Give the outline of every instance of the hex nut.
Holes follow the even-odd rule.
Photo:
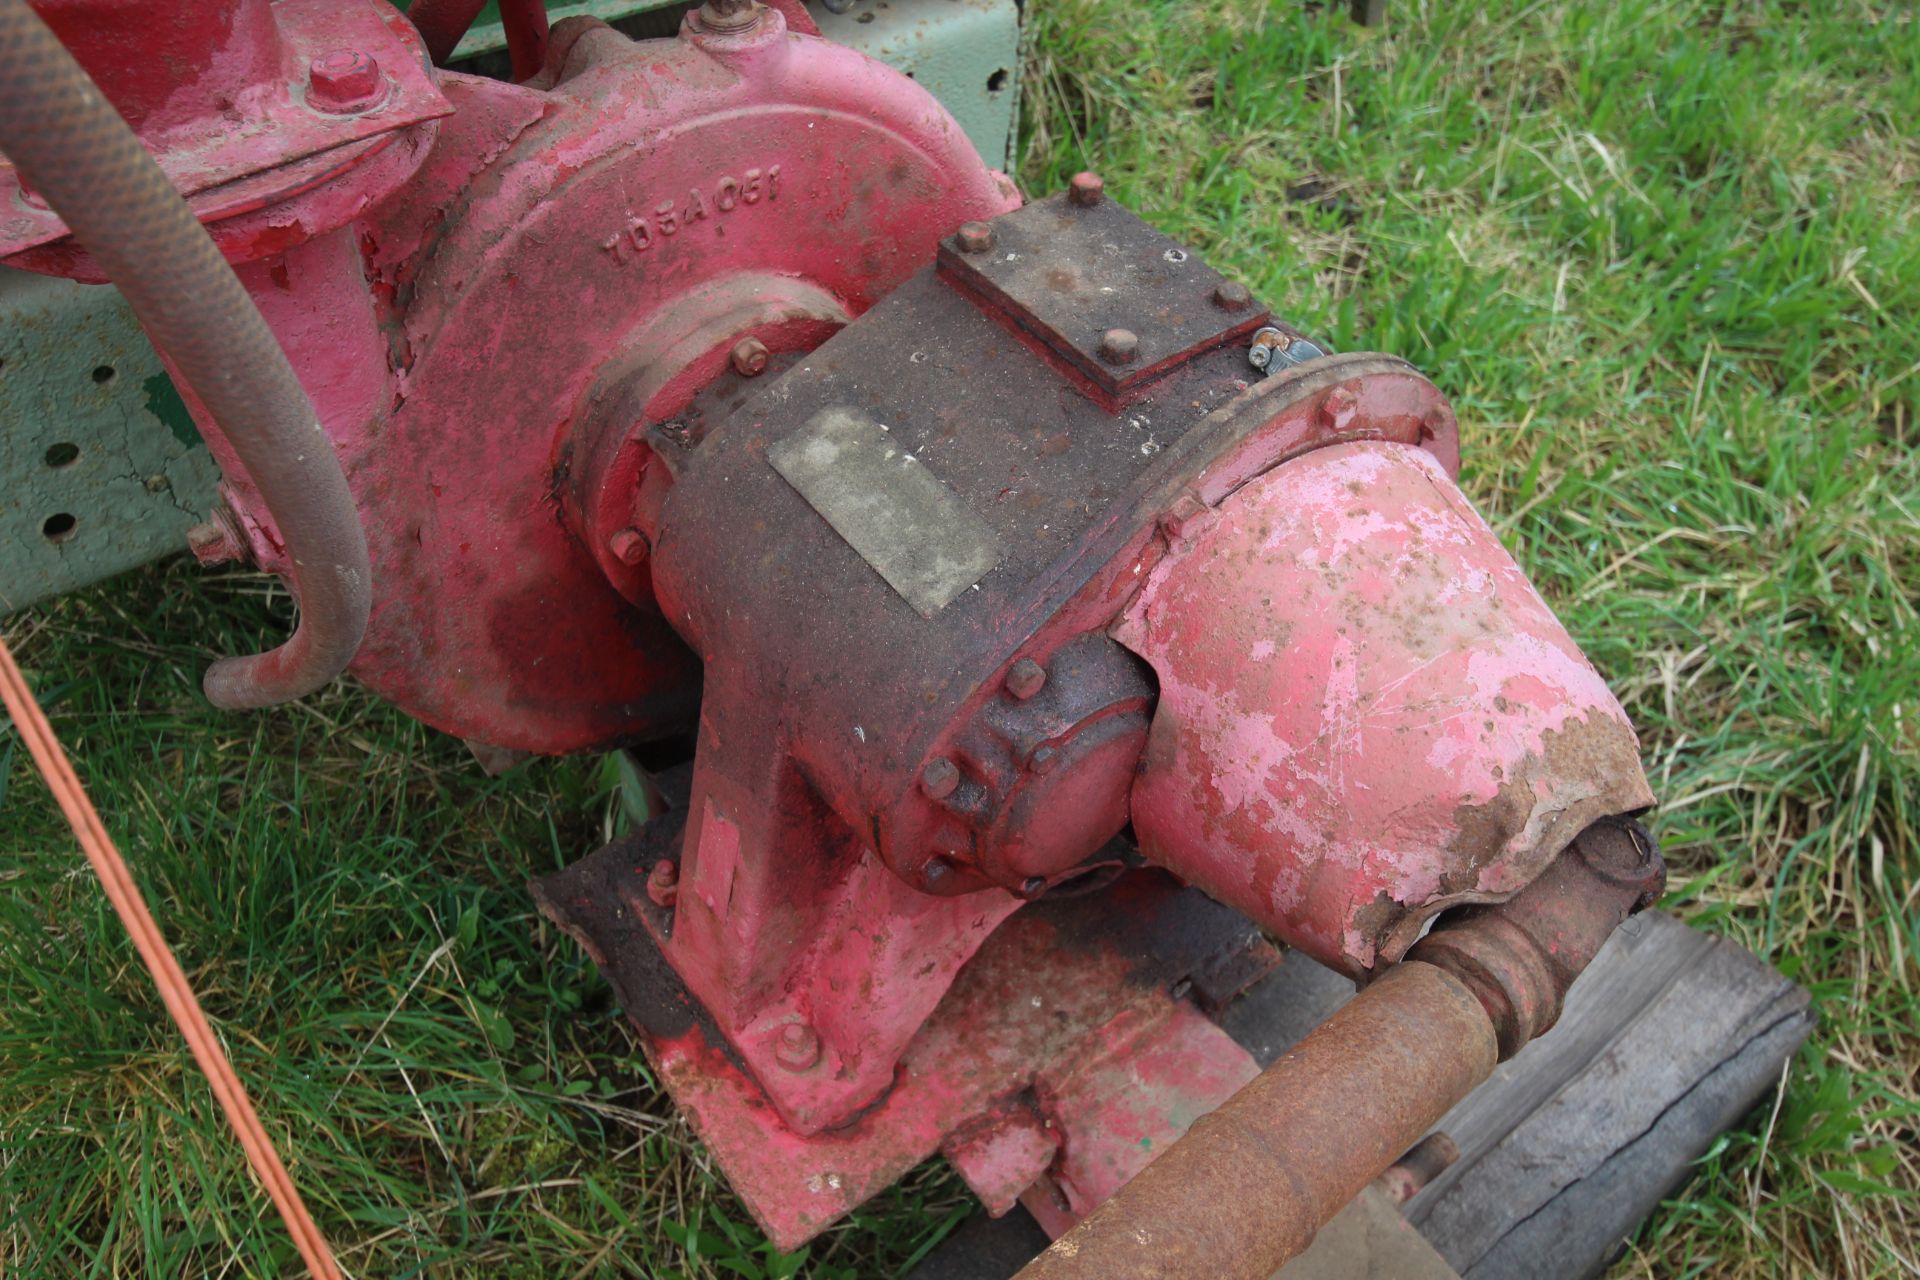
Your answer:
[[[241,545],[231,532],[226,522],[216,515],[214,519],[191,526],[186,532],[186,539],[189,549],[200,564],[209,567],[242,559],[243,553]]]
[[[961,251],[970,254],[984,253],[992,249],[995,242],[995,234],[991,224],[979,221],[971,221],[961,225],[956,234],[956,241]]]
[[[730,354],[730,363],[735,372],[743,377],[756,377],[765,371],[769,360],[769,350],[762,341],[754,337],[747,337],[736,344]]]
[[[760,22],[764,9],[756,0],[705,0],[698,13],[700,24],[706,29],[722,33],[735,33],[747,30]]]
[[[650,545],[645,535],[636,529],[629,527],[618,531],[609,538],[608,548],[617,560],[628,566],[636,566],[645,561],[650,551]]]
[[[1183,535],[1200,520],[1210,514],[1211,510],[1197,494],[1188,491],[1181,494],[1159,519],[1159,529],[1170,539],[1176,539]]]
[[[791,1022],[782,1027],[774,1046],[775,1060],[785,1069],[796,1072],[808,1070],[818,1062],[821,1055],[821,1044],[817,1032],[805,1022]]]
[[[1139,341],[1136,334],[1129,330],[1121,328],[1115,328],[1106,331],[1101,337],[1098,353],[1103,361],[1112,364],[1125,364],[1133,362],[1137,358]]]
[[[954,763],[946,757],[935,757],[924,766],[920,778],[920,784],[923,791],[930,799],[941,800],[951,795],[957,787],[960,780],[960,774]]]
[[[1213,301],[1216,306],[1228,312],[1238,312],[1246,310],[1252,305],[1252,295],[1247,286],[1237,281],[1223,279],[1214,290]]]
[[[1101,201],[1104,191],[1104,182],[1100,176],[1090,171],[1084,171],[1074,175],[1070,181],[1068,195],[1071,204],[1081,207],[1092,207]]]
[[[671,909],[677,903],[678,872],[677,863],[669,859],[662,859],[654,864],[649,873],[647,887],[649,898],[658,906]]]
[[[1046,669],[1032,658],[1024,657],[1015,662],[1009,670],[1006,679],[1006,688],[1014,697],[1023,700],[1032,698],[1044,687],[1047,677]]]
[[[383,94],[386,86],[377,61],[372,55],[358,50],[342,49],[328,52],[312,60],[309,67],[309,101],[315,106],[330,112],[350,112],[369,105]]]
[[[1357,397],[1352,389],[1345,385],[1338,385],[1329,390],[1321,405],[1320,413],[1323,422],[1329,429],[1344,430],[1358,411]]]

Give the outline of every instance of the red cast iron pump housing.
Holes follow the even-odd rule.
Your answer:
[[[690,766],[664,778],[670,812],[533,890],[606,970],[666,1082],[770,1236],[793,1248],[938,1150],[998,1214],[1021,1199],[1064,1245],[1035,1265],[1064,1274],[1265,1274],[1487,1072],[1555,1019],[1564,990],[1617,921],[1658,895],[1659,857],[1630,816],[1653,803],[1623,710],[1458,488],[1458,426],[1444,395],[1400,358],[1330,351],[1103,194],[1097,177],[1027,205],[912,81],[816,34],[800,8],[708,0],[671,39],[635,41],[590,18],[546,27],[536,5],[509,4],[518,84],[435,70],[451,5],[420,5],[420,32],[379,0],[231,0],[182,8],[133,0],[36,0],[36,7],[140,136],[90,170],[11,130],[0,180],[0,257],[15,266],[123,284],[172,367],[225,474],[225,512],[195,544],[287,574],[302,594],[304,639],[208,683],[218,702],[258,705],[347,671],[412,714],[497,755],[697,738]],[[1269,934],[1363,983],[1363,995],[1267,1076],[1208,1017],[1276,959]],[[131,192],[149,153],[187,201],[177,236],[140,251],[74,174]],[[1209,1168],[1266,1188],[1251,1215],[1193,1202],[1142,1251],[1137,1224],[1182,1195],[1224,1197]],[[231,374],[204,358],[212,331],[273,339]],[[233,310],[180,314],[166,307],[234,288],[195,218],[246,289]],[[294,378],[241,398],[228,385],[283,353]],[[255,401],[286,408],[283,437],[245,416]],[[1151,1159],[1224,1102],[1218,1115],[1127,1189]]]

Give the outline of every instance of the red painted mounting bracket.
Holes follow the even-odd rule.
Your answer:
[[[671,916],[648,892],[648,871],[677,852],[684,819],[674,814],[531,886],[542,911],[583,944],[608,975],[656,1070],[760,1225],[780,1248],[796,1248],[937,1151],[945,1153],[992,1211],[1003,1214],[1019,1197],[1052,1231],[1063,1231],[1258,1071],[1251,1057],[1204,1015],[1271,970],[1279,956],[1248,921],[1153,869],[1130,870],[1076,895],[1044,899],[1017,912],[982,946],[904,1054],[891,1090],[846,1126],[805,1137],[786,1125],[660,953]]]

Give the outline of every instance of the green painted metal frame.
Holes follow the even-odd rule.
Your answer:
[[[220,476],[174,387],[119,292],[0,268],[0,614],[180,550],[188,527],[206,518]]]

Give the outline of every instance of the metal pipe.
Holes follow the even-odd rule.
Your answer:
[[[292,637],[271,652],[216,661],[203,681],[208,700],[224,708],[260,708],[320,689],[344,669],[360,645],[370,611],[371,579],[365,536],[338,458],[290,364],[254,304],[180,195],[97,86],[24,0],[0,0],[0,148],[131,303],[148,334],[233,446],[285,542],[301,616]]]
[[[544,0],[499,0],[499,16],[510,54],[514,82],[525,82],[543,69],[550,29]],[[486,0],[417,0],[406,13],[421,35],[432,63],[445,66],[484,7]]]
[[[486,0],[415,0],[406,15],[420,33],[431,61],[436,65],[444,65],[451,57],[460,41],[485,6]]]
[[[510,55],[513,79],[517,83],[524,83],[542,71],[546,59],[549,37],[549,24],[544,0],[499,0],[499,12]]]
[[[1307,1245],[1326,1222],[1492,1072],[1498,1056],[1492,1021],[1468,987],[1432,964],[1404,962],[1373,983],[1182,1138],[1020,1273],[1020,1280],[1129,1280],[1154,1276],[1174,1280],[1264,1280]]]

